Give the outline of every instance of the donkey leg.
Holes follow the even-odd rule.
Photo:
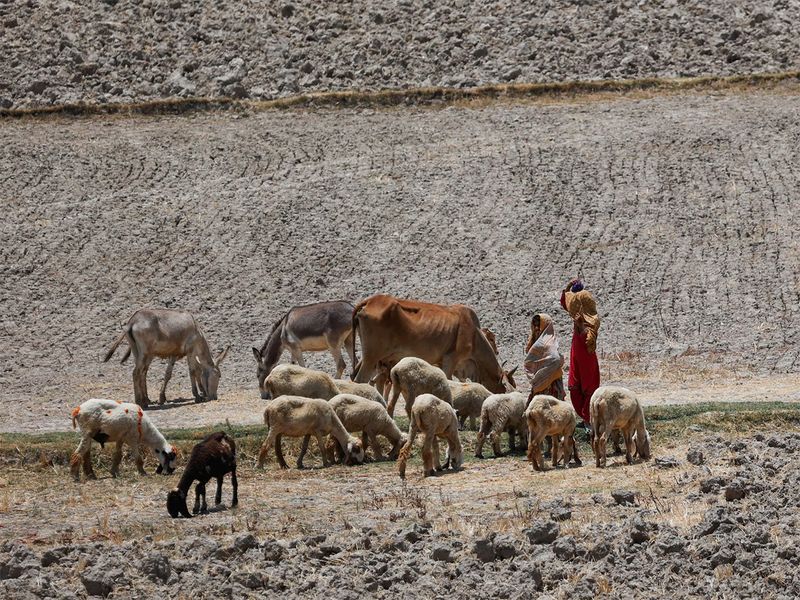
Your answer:
[[[167,385],[171,378],[173,373],[173,369],[176,361],[175,357],[169,358],[159,396],[159,404],[162,405],[166,402],[166,395],[165,393]]]
[[[336,364],[336,378],[340,379],[346,367],[346,364],[342,355],[342,351],[340,346],[334,345],[329,346],[329,350]]]

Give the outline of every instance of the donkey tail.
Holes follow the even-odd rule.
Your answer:
[[[111,358],[116,350],[119,346],[126,338],[129,332],[129,328],[127,326],[114,342],[109,349],[104,357],[103,362],[108,362]],[[125,362],[130,354],[130,347],[123,358],[121,362]]]

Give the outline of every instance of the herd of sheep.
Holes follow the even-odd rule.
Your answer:
[[[474,429],[479,419],[475,456],[481,459],[487,438],[496,456],[501,454],[501,435],[506,431],[510,450],[514,450],[518,439],[534,470],[544,470],[542,447],[547,441],[553,467],[571,462],[581,465],[574,436],[578,416],[570,403],[542,393],[528,398],[514,389],[496,394],[477,382],[451,380],[442,369],[416,356],[405,356],[390,367],[379,385],[377,376],[369,384],[333,378],[329,374],[294,364],[276,364],[260,382],[262,397],[269,399],[263,417],[269,432],[260,449],[256,466],[262,468],[273,448],[280,468],[288,468],[281,446],[283,436],[303,439],[296,467],[301,468],[311,437],[315,438],[324,466],[336,461],[348,464],[363,464],[369,447],[373,460],[384,460],[379,436],[390,443],[389,460],[396,460],[401,479],[405,477],[406,466],[418,435],[421,439],[424,476],[446,469],[460,470],[464,454],[459,435],[468,418]],[[91,398],[72,411],[73,427],[79,426],[82,438],[71,460],[71,475],[79,482],[81,466],[86,479],[94,478],[90,451],[92,442],[116,444],[110,473],[116,477],[125,443],[130,447],[140,473],[144,473],[142,452],[149,447],[158,459],[157,474],[174,472],[177,453],[137,404]],[[591,442],[598,468],[606,465],[606,443],[610,438],[618,449],[619,439],[624,440],[626,460],[631,463],[635,454],[644,460],[650,458],[650,437],[645,427],[643,411],[635,395],[623,387],[602,386],[591,396]],[[191,484],[197,480],[193,513],[206,513],[205,485],[212,477],[217,479],[216,505],[220,503],[223,476],[231,472],[234,506],[238,503],[235,441],[224,432],[215,432],[194,447],[177,488],[169,492],[167,506],[170,516],[192,516],[185,503]],[[183,316],[176,323],[189,331],[192,345],[166,356],[153,352],[143,361],[143,336],[131,335],[132,327],[126,328],[129,345],[144,370],[155,355],[170,359],[170,367],[177,358],[187,357],[194,391],[207,397],[216,397],[220,360],[214,360],[193,318]],[[401,432],[393,417],[394,407],[402,394],[409,423],[408,433]],[[150,336],[157,323],[138,313],[129,321]],[[137,400],[146,400],[146,384],[138,367],[134,373]],[[447,445],[444,464],[439,451],[440,439]],[[108,353],[107,360],[125,337],[125,331]],[[201,347],[202,360],[192,354],[192,347]],[[209,380],[208,369],[217,369]]]

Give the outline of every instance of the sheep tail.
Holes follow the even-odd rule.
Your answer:
[[[111,358],[119,346],[128,335],[129,333],[129,327],[126,327],[114,342],[109,349],[104,357],[103,362],[108,362]],[[121,362],[125,362],[130,353],[130,348],[126,353]]]

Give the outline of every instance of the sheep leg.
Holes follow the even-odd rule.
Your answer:
[[[556,435],[551,436],[552,450],[552,464],[555,469],[558,465],[559,455],[559,437],[560,436]]]
[[[373,453],[374,460],[379,461],[384,460],[381,447],[378,439],[376,434],[372,433],[368,435],[369,439],[369,444],[372,449]],[[363,447],[367,447],[367,443],[363,443]],[[365,437],[367,435],[365,431]]]
[[[201,485],[202,485],[199,481],[195,488],[195,503],[191,514],[197,514],[200,510],[201,500],[200,502],[201,490]]]
[[[233,495],[231,505],[232,507],[238,505],[238,482],[235,468],[233,468],[231,472],[231,482],[233,490]]]
[[[550,458],[552,454],[553,442],[550,436],[547,436],[544,441],[545,446],[544,455],[543,453],[544,458]]]
[[[508,432],[509,442],[509,453],[514,453],[516,450],[516,441],[515,439],[518,431],[514,428],[509,428]]]
[[[165,393],[167,385],[171,378],[173,373],[173,369],[175,364],[175,357],[169,357],[159,396],[159,404],[162,405],[166,402],[166,395]]]
[[[111,473],[112,477],[117,478],[119,471],[119,466],[122,458],[123,450],[123,441],[117,441],[115,449],[112,459]]]
[[[263,466],[269,453],[270,448],[275,444],[276,448],[276,456],[279,448],[279,442],[276,441],[277,435],[274,429],[270,429],[269,434],[261,446],[257,463],[257,468],[261,469]]]
[[[310,439],[310,435],[305,435],[302,442],[300,453],[297,460],[297,469],[303,469],[303,460],[308,449]],[[324,455],[324,449],[320,445],[320,450]]]
[[[605,431],[604,431],[595,437],[596,446],[596,466],[599,468],[605,467],[606,463],[606,446],[607,436]]]
[[[434,467],[436,471],[442,471],[443,469],[440,460],[440,449],[439,445],[438,436],[433,436],[433,451]]]
[[[470,431],[471,429],[473,431],[477,429],[476,419],[475,416],[470,416]]]
[[[199,514],[207,514],[208,512],[206,497],[206,490],[204,482],[198,482],[196,489],[196,499],[195,508],[196,510],[202,496],[202,501],[199,507]]]
[[[626,450],[626,460],[627,464],[633,464],[632,455],[633,447],[632,432],[626,431],[624,434],[624,439]]]
[[[528,451],[528,457],[531,462],[533,470],[543,471],[543,459],[541,453],[541,444],[544,437],[537,432],[536,435],[531,434]]]
[[[498,418],[493,425],[489,438],[492,446],[495,457],[499,457],[503,455],[501,448],[501,439],[502,433],[506,428],[506,419],[499,417]]]
[[[325,450],[325,444],[323,436],[320,432],[316,432],[315,435],[319,448],[320,453],[322,458],[323,467],[327,467],[331,464],[328,459],[327,454]],[[310,436],[306,436],[304,439],[304,447],[308,447],[308,440]],[[347,455],[345,459],[347,459]]]
[[[425,477],[435,475],[435,471],[433,465],[433,445],[435,436],[426,432],[427,433],[423,433],[422,455],[423,461],[424,475]]]
[[[141,475],[147,475],[144,469],[144,457],[142,453],[142,449],[137,443],[136,445],[130,444],[131,450],[135,458],[135,461],[138,473]]]
[[[389,416],[393,417],[396,404],[399,398],[401,392],[399,384],[398,386],[393,385],[392,388],[391,396],[387,405],[387,411]]]
[[[217,488],[215,496],[215,506],[221,504],[222,494],[222,488],[224,475],[222,475],[217,477]]]

